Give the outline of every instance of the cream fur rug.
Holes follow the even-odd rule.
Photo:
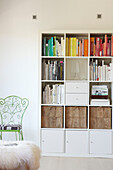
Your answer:
[[[13,142],[5,141],[0,141],[0,169],[4,169],[9,170],[17,169],[19,166],[27,164],[29,170],[37,170],[39,168],[40,164],[39,165],[40,157],[40,151],[38,147],[34,143],[25,141],[17,141]]]

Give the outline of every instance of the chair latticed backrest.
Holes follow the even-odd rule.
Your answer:
[[[8,125],[12,124],[11,125],[17,124],[22,125],[23,116],[29,104],[29,101],[25,98],[21,99],[20,97],[16,96],[7,96],[9,97],[4,98],[6,99],[0,98],[0,107],[1,123],[3,125],[5,125],[10,124]]]

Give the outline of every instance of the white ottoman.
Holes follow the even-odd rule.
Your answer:
[[[40,151],[38,147],[38,146],[31,142],[23,141],[16,141],[12,142],[6,141],[0,141],[0,170],[36,170],[38,169],[40,165],[39,160],[40,162]]]

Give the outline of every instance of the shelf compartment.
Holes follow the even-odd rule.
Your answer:
[[[92,107],[92,105],[89,109],[89,128],[92,129],[111,129],[112,127],[112,122],[111,124],[112,116],[112,108],[110,107]]]
[[[63,123],[64,125],[63,120],[64,115],[63,111],[64,113],[64,109],[61,105],[61,107],[53,106],[42,106],[41,109],[41,128],[63,128]]]
[[[85,58],[80,59],[76,58],[78,59],[74,58],[66,58],[66,80],[88,80],[88,60],[84,59]]]
[[[65,128],[71,128],[69,129],[73,128],[72,129],[76,128],[81,129],[86,129],[87,127],[87,107],[73,106],[69,106],[67,107],[66,105],[65,110]]]
[[[90,56],[110,56],[112,55],[111,48],[112,34],[108,33],[103,33],[105,34],[100,33],[96,33],[95,35],[95,33],[91,33],[90,36]]]
[[[112,63],[113,59],[109,58],[98,58],[94,57],[96,58],[90,58],[90,62],[89,71],[90,75],[89,73],[90,76],[89,77],[90,81],[95,81],[99,82],[97,81],[108,82],[112,82],[112,73],[113,67]]]
[[[40,96],[42,96],[41,100],[42,98],[41,103],[44,104],[48,104],[53,105],[51,104],[56,105],[56,104],[63,105],[64,103],[64,82],[42,82],[42,95]]]
[[[66,37],[66,56],[88,56],[88,34],[78,34],[73,33],[69,34],[71,33],[68,34],[67,32]]]
[[[54,59],[56,58],[46,59],[48,58],[44,59],[43,57],[42,62],[42,80],[64,80],[64,59],[61,58],[57,59],[59,58]]]
[[[111,87],[112,83],[108,82],[101,82],[95,81],[97,82],[90,82],[90,95],[89,99],[90,99],[89,103],[92,103],[90,102],[92,98],[91,96],[92,92],[91,94],[92,87],[93,85],[97,85],[95,86],[100,85],[106,85],[108,89],[108,99],[110,99],[110,105],[112,105],[112,88]],[[96,99],[99,99],[99,96],[97,94]]]
[[[52,57],[57,56],[64,56],[64,34],[52,33],[54,34],[48,33],[44,33],[46,34],[42,34],[42,43],[41,41],[42,47],[42,56],[54,56]]]

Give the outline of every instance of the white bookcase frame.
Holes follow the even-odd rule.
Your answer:
[[[39,136],[40,140],[40,146],[42,151],[42,155],[45,156],[65,156],[88,157],[112,157],[113,159],[113,89],[113,81],[99,81],[102,82],[110,82],[111,84],[111,92],[112,104],[108,105],[111,107],[112,107],[112,129],[89,129],[89,107],[91,106],[88,101],[88,105],[84,105],[88,107],[88,115],[87,120],[88,122],[87,129],[73,129],[65,128],[65,107],[68,106],[85,106],[83,105],[66,105],[66,98],[64,94],[64,104],[43,104],[41,103],[42,99],[42,84],[43,82],[50,83],[50,82],[54,83],[59,82],[63,82],[64,84],[64,90],[66,95],[66,88],[65,90],[66,81],[70,81],[71,80],[66,80],[66,59],[71,58],[76,59],[76,58],[80,59],[85,58],[88,62],[88,78],[86,81],[82,81],[88,83],[88,100],[89,102],[90,90],[90,83],[93,82],[100,82],[98,81],[91,81],[89,78],[89,64],[90,58],[99,58],[104,59],[108,58],[112,59],[112,64],[113,62],[113,57],[111,56],[104,56],[100,57],[96,56],[97,57],[90,56],[90,34],[94,33],[94,34],[98,33],[103,34],[113,33],[113,30],[109,30],[103,31],[99,30],[95,31],[88,31],[76,30],[68,31],[70,30],[60,31],[56,31],[52,30],[54,31],[42,31],[40,34],[40,54],[39,61],[40,65],[39,69],[40,75],[40,81],[39,96],[40,100],[39,105],[39,126],[40,132]],[[64,34],[65,43],[66,41],[66,34],[66,33],[73,34],[88,34],[88,55],[87,57],[79,56],[72,57],[70,56],[53,56],[42,56],[42,34]],[[44,106],[63,106],[64,108],[64,127],[62,128],[41,128],[41,107]],[[56,59],[56,58],[60,59],[64,59],[64,80],[42,80],[42,59],[44,59],[45,58],[50,59],[52,58]],[[85,130],[88,134],[88,140],[87,145],[88,151],[86,154],[78,153],[70,154],[66,153],[66,132],[69,132],[67,131],[76,132],[85,132]],[[44,133],[45,135],[47,131],[56,131],[56,130],[60,132],[60,131],[64,131],[64,153],[60,153],[48,152],[44,153],[43,150],[43,145],[42,132],[46,132]],[[90,153],[90,144],[91,146],[90,139],[90,132],[92,133],[93,131],[96,135],[96,132],[105,132],[111,133],[111,153],[109,154],[103,153],[97,154],[93,153],[95,154]],[[66,49],[66,43],[65,44],[65,49]],[[78,82],[83,82],[81,81],[76,81]],[[52,135],[51,138],[52,140]],[[75,81],[77,80],[73,80]],[[97,106],[99,106],[98,104]]]

